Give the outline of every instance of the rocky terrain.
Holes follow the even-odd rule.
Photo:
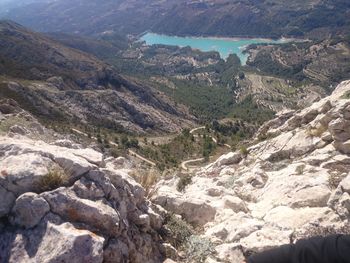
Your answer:
[[[304,110],[284,112],[262,126],[250,146],[222,156],[214,162],[192,174],[190,180],[171,176],[164,177],[146,194],[146,190],[130,176],[134,171],[134,164],[124,158],[107,157],[92,148],[87,148],[43,127],[33,116],[21,109],[15,101],[7,99],[0,102],[0,196],[0,248],[1,262],[162,262],[168,257],[179,262],[241,262],[248,255],[313,235],[348,232],[350,211],[349,161],[350,80],[340,84],[330,96],[320,100]],[[192,226],[193,232],[186,233],[183,245],[178,247],[178,252],[167,242],[179,237],[163,234],[183,227],[180,218]],[[169,214],[176,220],[169,226]]]
[[[121,76],[115,69],[94,56],[63,45],[41,34],[33,32],[13,22],[3,21],[0,25],[0,96],[17,100],[23,108],[46,120],[73,123],[81,123],[139,133],[150,132],[170,132],[178,131],[195,121],[186,108],[180,105],[176,106],[167,96],[133,79]]]
[[[183,219],[197,227],[201,238],[210,241],[214,248],[205,262],[242,262],[244,256],[314,235],[348,231],[350,206],[349,170],[350,160],[350,99],[350,80],[340,84],[329,97],[322,99],[303,110],[280,113],[277,118],[266,123],[261,127],[254,142],[249,147],[224,155],[213,163],[199,170],[188,182],[182,193],[178,191],[180,183],[184,184],[184,180],[177,177],[171,177],[160,181],[155,188],[151,200],[176,214],[181,215]]]
[[[0,262],[161,262],[169,246],[163,243],[159,234],[164,218],[157,213],[157,207],[145,199],[145,190],[128,175],[132,168],[132,164],[124,158],[105,158],[101,153],[89,148],[84,148],[80,145],[65,139],[41,126],[31,115],[20,109],[14,101],[3,99],[0,103],[0,125],[1,129],[0,144]],[[24,120],[13,125],[5,127],[11,119]]]

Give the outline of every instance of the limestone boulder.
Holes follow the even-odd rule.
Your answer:
[[[66,262],[79,263],[90,262],[103,263],[103,252],[104,238],[89,231],[75,228],[71,223],[63,223],[53,215],[49,215],[35,228],[23,231],[11,232],[6,232],[0,235],[0,262],[7,262],[29,263],[44,262]]]
[[[34,192],[39,190],[38,187],[40,181],[42,177],[48,174],[49,170],[48,168],[54,164],[50,158],[44,157],[37,153],[24,153],[19,155],[11,155],[7,156],[0,161],[0,170],[6,175],[0,176],[0,185],[17,196],[18,196],[26,192]]]
[[[11,223],[18,226],[26,228],[31,228],[37,225],[46,214],[50,211],[50,207],[44,198],[40,197],[34,193],[25,193],[19,197],[16,201],[15,205],[12,210]]]
[[[346,140],[348,141],[338,141],[334,142],[334,147],[339,151],[342,153],[346,154],[350,154],[350,140]],[[350,135],[350,132],[349,133]]]
[[[328,186],[324,185],[316,185],[318,186],[313,186],[302,189],[301,189],[294,194],[290,203],[291,208],[306,207],[325,207],[331,194],[331,192]]]
[[[350,174],[348,174],[348,176],[343,179],[340,184],[341,190],[344,192],[346,192],[350,194]]]
[[[240,240],[240,243],[244,251],[252,251],[257,253],[285,244],[289,244],[290,242],[293,231],[289,230],[282,230],[278,228],[274,227],[267,226],[262,229],[252,233],[252,234],[247,237]]]
[[[41,194],[41,197],[45,199],[49,203],[52,212],[66,219],[70,222],[79,222],[95,228],[101,231],[115,235],[119,235],[121,230],[120,227],[120,218],[117,212],[111,207],[99,201],[92,201],[88,199],[83,199],[76,196],[74,192],[69,189],[59,188],[53,191]]]
[[[240,263],[244,262],[245,258],[244,256],[240,245],[236,243],[226,243],[215,247],[216,255],[217,258],[224,262],[239,263]]]
[[[343,142],[349,140],[350,138],[350,121],[346,120],[342,119],[344,118],[339,118],[330,122],[328,128],[333,137],[334,140]]]
[[[267,213],[264,218],[264,222],[286,229],[296,229],[301,228],[311,222],[316,222],[322,218],[323,221],[332,216],[334,216],[334,222],[339,222],[340,220],[332,210],[327,207],[314,208],[308,207],[298,209],[294,209],[286,206],[281,206],[274,208]]]
[[[229,165],[235,164],[239,163],[242,159],[242,154],[241,154],[237,152],[232,152],[230,153],[229,153],[220,157],[214,164],[214,165],[219,167]]]
[[[241,211],[244,212],[248,212],[248,209],[244,201],[243,202],[240,198],[233,196],[226,196],[223,198],[224,204],[224,208],[228,209],[232,209],[235,213],[237,213]]]

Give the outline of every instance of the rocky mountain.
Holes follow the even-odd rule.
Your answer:
[[[1,96],[15,99],[26,109],[39,116],[52,121],[59,121],[92,124],[98,126],[141,133],[146,131],[153,132],[177,131],[193,122],[185,107],[175,107],[174,103],[163,94],[158,92],[134,79],[128,79],[118,74],[115,69],[94,56],[63,45],[41,34],[33,32],[13,22],[5,21],[0,23],[0,61],[1,87],[0,92]]]
[[[277,37],[282,35],[299,36],[325,37],[329,34],[344,34],[349,33],[349,3],[345,0],[320,0],[294,1],[266,0],[262,1],[248,0],[235,0],[231,1],[223,0],[207,0],[203,1],[191,0],[175,0],[157,1],[152,0],[114,1],[80,0],[69,1],[64,0],[45,3],[34,3],[11,9],[3,16],[9,18],[40,31],[52,31],[71,32],[93,35],[109,32],[121,32],[125,34],[138,34],[148,30],[161,33],[181,35],[247,36]]]
[[[101,153],[68,140],[62,140],[59,135],[41,126],[33,116],[22,110],[13,100],[0,100],[0,107],[0,241],[0,262],[144,262],[161,262],[169,245],[164,244],[159,233],[163,223],[163,217],[156,212],[158,208],[145,199],[145,190],[128,175],[134,167],[126,158],[105,158]]]
[[[211,243],[215,249],[205,251],[198,249],[202,255],[208,256],[206,262],[242,262],[245,256],[297,240],[301,238],[332,233],[349,233],[350,203],[350,176],[349,172],[350,156],[350,81],[345,81],[336,88],[331,96],[324,98],[303,110],[280,113],[277,118],[264,124],[249,147],[224,155],[214,162],[196,172],[190,180],[185,176],[167,178],[160,181],[155,188],[151,200],[203,230],[199,234],[201,239]]]

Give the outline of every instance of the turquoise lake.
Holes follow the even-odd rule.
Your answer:
[[[280,40],[258,39],[236,39],[222,38],[200,37],[183,37],[163,35],[158,34],[154,33],[147,33],[141,37],[140,41],[145,41],[147,45],[161,44],[166,45],[178,46],[182,47],[189,46],[192,48],[201,50],[202,51],[216,51],[220,53],[221,58],[226,59],[229,55],[234,53],[237,54],[243,64],[245,64],[248,58],[248,54],[243,54],[244,48],[250,44],[273,43],[282,43],[287,40]]]

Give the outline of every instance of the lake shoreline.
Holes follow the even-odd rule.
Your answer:
[[[295,42],[304,42],[309,41],[308,39],[294,38],[285,37],[283,36],[279,38],[273,39],[275,38],[268,38],[252,36],[237,36],[233,37],[215,36],[198,36],[182,35],[184,36],[170,34],[156,33],[151,31],[147,31],[142,33],[137,36],[137,37],[140,41],[144,35],[151,34],[161,36],[178,38],[195,39],[199,39],[218,40],[233,41],[250,40],[272,42],[281,41],[282,43]]]
[[[187,37],[164,35],[166,34],[159,34],[151,32],[147,32],[140,37],[138,41],[143,42],[148,46],[155,45],[163,45],[183,47],[189,46],[194,50],[199,50],[203,52],[208,52],[213,51],[218,52],[220,56],[223,60],[227,60],[230,54],[236,54],[239,58],[242,65],[246,65],[248,59],[248,55],[245,51],[249,45],[254,44],[265,44],[269,45],[276,44],[282,44],[292,42],[292,39],[283,38],[276,40],[264,38],[234,38],[212,37],[199,37],[197,36],[193,37],[187,36]]]

